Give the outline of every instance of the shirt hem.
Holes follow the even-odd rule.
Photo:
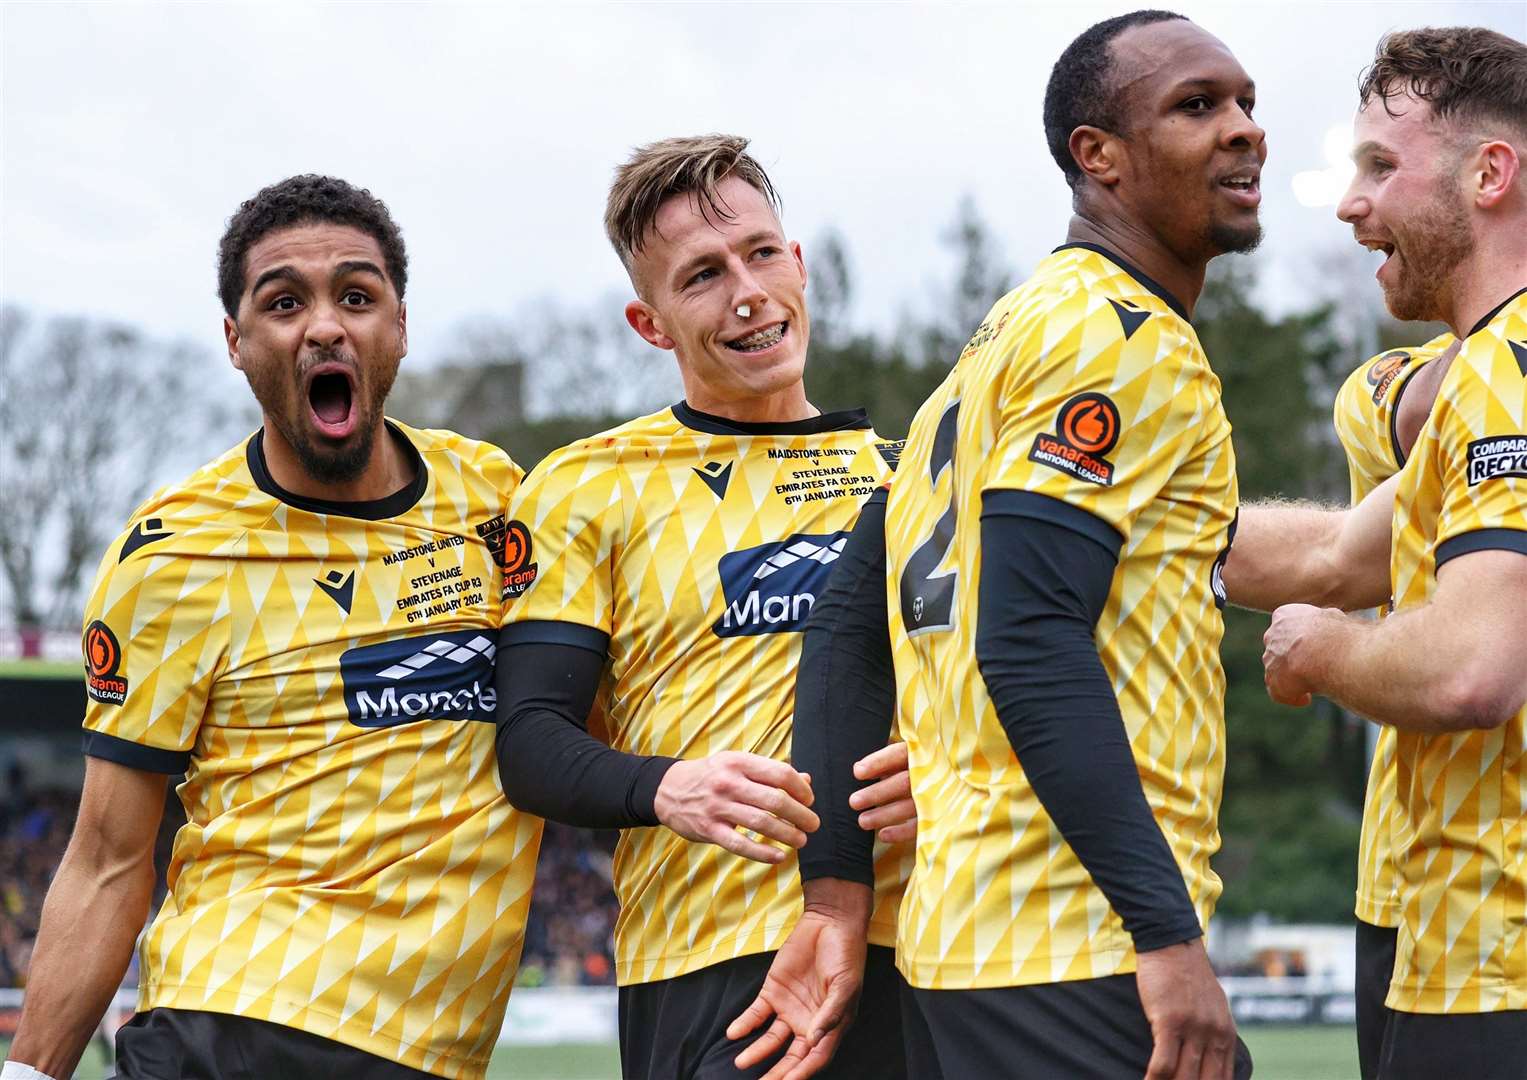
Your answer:
[[[1400,922],[1400,908],[1396,901],[1381,901],[1358,891],[1354,905],[1354,917],[1369,925],[1390,929],[1397,928]]]
[[[616,962],[616,984],[621,987],[646,984],[676,978],[723,962],[778,949],[783,942],[783,938],[794,926],[799,917],[799,912],[786,922],[765,924],[741,935],[735,935],[707,947],[683,953],[665,953],[649,956],[640,956]],[[653,973],[638,978],[638,970],[653,967]]]
[[[985,970],[994,966],[942,961],[919,961],[905,956],[899,948],[896,966],[911,987],[929,990],[962,990],[987,989],[1083,981],[1136,972],[1136,958],[1132,949],[1111,950],[1090,954],[1095,971],[1087,974],[1074,974],[1055,977],[1047,971],[1030,974],[1015,974],[998,970]],[[1032,956],[1025,962],[1043,964],[1055,958],[1048,956]]]
[[[1478,1015],[1502,1012],[1527,1010],[1527,984],[1497,979],[1470,982],[1460,987],[1432,988],[1420,993],[1410,984],[1403,982],[1392,983],[1385,1002],[1386,1007],[1397,1012],[1430,1015]],[[1462,1007],[1456,999],[1459,995],[1477,996],[1482,994],[1488,995],[1493,999],[1488,1006]]]
[[[418,1059],[430,1055],[422,1054],[411,1059],[402,1055],[402,1051],[416,1051],[417,1047],[352,1024],[347,1024],[309,1000],[289,1000],[266,991],[258,999],[292,1009],[297,1013],[310,1013],[332,1020],[336,1026],[333,1031],[315,1031],[310,1028],[242,1011],[235,1007],[236,999],[248,994],[218,991],[194,1000],[180,1000],[178,994],[183,992],[206,995],[206,988],[187,984],[170,985],[160,984],[152,988],[140,987],[137,1011],[144,1012],[157,1007],[216,1013],[264,1021],[333,1041],[424,1072],[454,1080],[483,1080],[490,1059],[441,1054],[435,1055],[432,1069]]]

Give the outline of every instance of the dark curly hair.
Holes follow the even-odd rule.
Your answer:
[[[1512,126],[1520,135],[1527,136],[1527,45],[1492,30],[1475,27],[1422,28],[1388,34],[1379,41],[1373,62],[1362,75],[1359,90],[1361,107],[1378,97],[1391,115],[1396,114],[1390,104],[1391,98],[1408,96],[1429,103],[1436,117],[1471,123],[1492,120]]]
[[[324,222],[354,227],[374,238],[382,251],[386,271],[401,299],[405,293],[407,274],[407,256],[401,232],[384,203],[369,192],[337,178],[313,174],[293,176],[263,188],[240,206],[229,220],[218,247],[218,294],[228,316],[236,318],[245,283],[244,261],[250,247],[271,232],[301,224]]]
[[[1047,142],[1052,156],[1063,172],[1070,187],[1075,190],[1083,175],[1069,148],[1070,135],[1078,126],[1089,126],[1116,133],[1122,132],[1121,104],[1113,79],[1111,44],[1122,32],[1136,26],[1174,20],[1185,20],[1185,16],[1165,10],[1146,9],[1107,19],[1090,27],[1068,45],[1052,69],[1044,98],[1043,119]]]

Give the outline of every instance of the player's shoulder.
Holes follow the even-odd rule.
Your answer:
[[[195,573],[221,573],[215,567],[238,552],[248,533],[269,519],[274,503],[255,483],[247,461],[248,439],[181,479],[157,490],[135,508],[103,552],[97,575],[97,581],[157,578],[182,582]],[[199,565],[203,570],[189,570],[187,564]]]
[[[1180,302],[1157,283],[1119,257],[1093,245],[1073,244],[1059,248],[1040,263],[1029,279],[1002,299],[989,318],[994,335],[1008,334],[1007,344],[1062,363],[1097,358],[1138,363],[1203,362],[1203,351]]]
[[[602,431],[575,440],[547,454],[532,471],[532,475],[564,474],[572,470],[598,471],[618,468],[633,457],[649,459],[656,453],[669,447],[675,439],[683,439],[689,432],[675,417],[671,409],[664,410],[638,417]]]
[[[458,472],[478,474],[501,488],[511,488],[523,475],[523,471],[503,449],[492,443],[470,437],[448,429],[416,428],[390,418],[388,422],[396,427],[414,446],[423,458],[432,465],[443,463]]]

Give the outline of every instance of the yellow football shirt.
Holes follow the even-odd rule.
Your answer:
[[[1391,350],[1374,357],[1353,371],[1339,390],[1334,405],[1334,427],[1348,461],[1352,505],[1356,505],[1403,466],[1405,458],[1399,446],[1394,425],[1399,401],[1414,374],[1447,349],[1455,340],[1449,332],[1415,348]],[[1395,803],[1394,728],[1379,726],[1366,791],[1359,850],[1355,916],[1372,926],[1395,927],[1399,916],[1393,860],[1393,816]]]
[[[161,1007],[226,1013],[283,1024],[445,1077],[482,1077],[499,1033],[522,942],[542,822],[514,810],[501,794],[495,752],[493,661],[504,571],[507,501],[521,473],[501,450],[456,435],[389,425],[418,467],[414,484],[391,498],[368,503],[327,504],[281,491],[265,468],[260,434],[145,503],[103,559],[86,615],[86,753],[138,768],[186,775],[178,789],[188,820],[175,837],[166,899],[140,943],[139,1010]]]
[[[510,588],[523,593],[504,612],[512,641],[609,640],[598,734],[617,750],[697,759],[724,750],[741,750],[787,761],[803,624],[866,498],[888,477],[899,445],[879,439],[861,412],[829,414],[794,424],[741,424],[696,412],[683,403],[557,450],[531,472],[512,502],[510,530],[527,536],[528,579]],[[623,830],[615,856],[614,881],[621,907],[615,932],[617,979],[621,986],[671,978],[726,960],[775,949],[782,943],[802,909],[795,859],[770,867],[656,827]],[[870,940],[890,945],[908,844],[877,851],[877,903]]]
[[[1058,249],[1024,284],[997,302],[946,379],[916,415],[890,499],[887,518],[888,596],[899,696],[912,701],[902,711],[919,820],[914,869],[901,910],[897,962],[914,987],[968,989],[1084,979],[1133,971],[1130,937],[1029,786],[987,694],[975,660],[978,582],[982,564],[980,525],[983,492],[1001,489],[1036,493],[1086,512],[1104,544],[1123,543],[1109,599],[1095,630],[1098,650],[1117,694],[1148,802],[1179,863],[1200,919],[1206,925],[1221,886],[1208,861],[1217,849],[1224,746],[1219,569],[1230,545],[1238,502],[1230,428],[1220,403],[1220,386],[1183,311],[1150,282],[1102,250],[1076,245]]]
[[[1398,731],[1395,751],[1401,846],[1397,853],[1401,907],[1395,973],[1386,1004],[1394,1010],[1419,1013],[1473,1013],[1527,1009],[1527,709],[1497,729],[1444,735]],[[1437,569],[1453,557],[1493,548],[1527,554],[1527,290],[1522,290],[1470,334],[1443,381],[1429,421],[1402,472],[1395,510],[1391,570],[1396,611],[1425,604],[1435,592]]]

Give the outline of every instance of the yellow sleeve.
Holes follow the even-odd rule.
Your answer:
[[[224,600],[226,565],[223,559],[165,552],[152,547],[136,551],[134,538],[158,527],[158,518],[138,522],[105,553],[86,611],[82,645],[86,674],[85,753],[149,771],[177,774],[188,764],[225,651],[227,606]]]
[[[1158,496],[1203,438],[1224,422],[1217,404],[1217,381],[1203,360],[1196,341],[1178,331],[1167,316],[1156,314],[1127,339],[1112,313],[1095,314],[1074,326],[1054,326],[1063,313],[1051,317],[1014,347],[997,403],[997,435],[983,490],[1008,489],[1034,493],[1067,503],[1101,520],[1126,538],[1137,515]]]
[[[1527,553],[1527,380],[1512,362],[1495,362],[1493,370],[1469,363],[1461,356],[1448,376],[1434,411],[1442,492],[1437,534],[1436,562],[1439,567],[1450,559],[1475,550],[1504,549]]]
[[[527,475],[510,501],[508,529],[509,562],[506,568],[504,626],[521,623],[563,623],[586,627],[608,635],[612,626],[612,566],[624,513],[614,462],[594,462],[589,453],[577,445],[551,455]],[[555,634],[547,639],[532,627],[516,640],[563,640]]]

